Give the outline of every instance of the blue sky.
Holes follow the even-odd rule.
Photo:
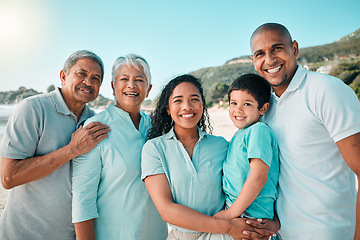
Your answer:
[[[330,43],[360,28],[360,0],[335,1],[331,0],[323,1],[306,0],[300,1],[272,1],[181,0],[126,1],[54,0],[0,0],[0,91],[15,90],[21,86],[44,92],[49,85],[60,86],[59,73],[67,57],[73,52],[80,49],[92,50],[103,59],[105,66],[105,77],[100,93],[111,99],[111,66],[118,56],[135,53],[144,57],[150,64],[153,80],[153,88],[150,98],[154,98],[165,83],[178,74],[187,73],[202,68],[222,65],[228,60],[236,57],[250,54],[249,37],[258,26],[266,22],[276,22],[286,25],[295,40],[299,42],[300,48]]]

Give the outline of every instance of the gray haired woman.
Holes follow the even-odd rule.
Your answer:
[[[76,235],[78,240],[102,239],[155,240],[165,239],[167,235],[167,225],[162,220],[153,203],[141,179],[141,151],[151,124],[150,117],[140,110],[141,104],[151,89],[151,79],[149,65],[145,59],[133,54],[123,57],[119,57],[113,65],[112,78],[111,84],[116,103],[92,118],[88,119],[85,124],[95,121],[99,121],[110,126],[111,130],[109,137],[101,142],[92,151],[73,159],[73,221],[75,225]]]

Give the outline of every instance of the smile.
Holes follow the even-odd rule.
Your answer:
[[[185,118],[190,118],[194,116],[196,114],[183,114],[181,115],[180,116],[180,117]]]
[[[268,69],[264,70],[272,74],[277,72],[281,70],[279,69],[281,69],[283,65],[280,65],[280,66],[270,69]]]
[[[135,97],[139,95],[140,94],[136,93],[130,92],[132,93],[125,92],[127,93],[123,93],[127,96],[131,96]]]
[[[89,88],[79,87],[81,88],[77,88],[81,91],[87,93],[92,93],[93,91],[93,89]]]
[[[241,117],[235,116],[233,117],[237,120],[241,120],[240,121],[245,119],[245,117]]]

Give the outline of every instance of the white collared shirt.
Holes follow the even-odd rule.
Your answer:
[[[279,194],[277,202],[277,211],[281,224],[280,232],[284,240],[309,239],[323,240],[338,239],[352,239],[355,228],[355,216],[356,196],[355,179],[354,174],[343,159],[337,146],[336,142],[354,134],[360,132],[360,106],[359,101],[352,89],[338,79],[330,76],[305,70],[299,66],[286,91],[278,98],[273,91],[269,109],[262,120],[272,128],[278,140],[280,156]]]

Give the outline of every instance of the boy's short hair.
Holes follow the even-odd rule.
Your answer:
[[[227,93],[229,101],[230,101],[230,96],[231,92],[235,90],[239,90],[246,91],[253,96],[258,103],[258,109],[260,110],[265,103],[269,103],[270,99],[271,91],[271,87],[269,83],[262,77],[259,75],[251,73],[247,74],[245,74],[239,77],[233,81],[229,88]]]

